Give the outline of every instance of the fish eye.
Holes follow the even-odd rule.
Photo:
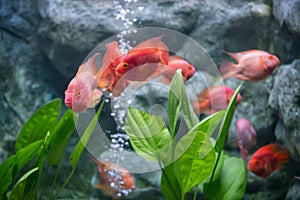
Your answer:
[[[79,93],[78,91],[77,96],[80,97],[81,95],[80,91]]]
[[[126,63],[122,66],[125,68],[129,67],[128,66],[128,64]]]

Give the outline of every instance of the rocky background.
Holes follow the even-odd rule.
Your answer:
[[[300,0],[253,0],[249,1],[233,0],[158,0],[152,1],[146,0],[129,3],[127,7],[135,12],[129,17],[136,18],[136,22],[124,26],[124,21],[115,18],[116,6],[111,0],[93,0],[83,1],[61,0],[24,0],[20,1],[0,0],[0,108],[0,134],[2,139],[0,145],[0,162],[4,161],[13,151],[14,142],[22,126],[30,116],[34,112],[44,103],[56,97],[62,97],[68,83],[87,54],[92,49],[100,42],[126,28],[154,26],[168,28],[184,33],[198,42],[205,48],[217,64],[225,57],[218,51],[222,49],[235,52],[251,49],[260,49],[271,52],[279,57],[281,64],[269,78],[259,82],[251,82],[244,84],[241,93],[244,99],[239,105],[232,125],[226,150],[238,153],[235,139],[234,124],[239,117],[244,117],[250,120],[257,132],[257,142],[255,149],[271,142],[279,142],[290,149],[292,153],[291,160],[287,165],[267,179],[260,179],[249,173],[249,182],[244,200],[257,199],[300,199],[300,183],[292,177],[300,174]],[[67,198],[83,198],[92,197],[101,199],[101,193],[93,189],[87,176],[80,174],[84,170],[97,170],[93,164],[88,163],[80,167],[68,190],[63,194]],[[147,197],[157,199],[160,193],[156,188],[159,180],[150,180],[147,175],[137,180],[140,188],[131,198],[138,199],[140,194]],[[237,86],[238,81],[228,79],[227,84],[233,87]],[[119,4],[124,4],[123,0]]]

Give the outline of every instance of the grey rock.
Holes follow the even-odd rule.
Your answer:
[[[285,199],[288,200],[300,200],[300,187],[299,183],[294,184],[292,187],[290,187],[287,195]]]
[[[270,106],[278,111],[279,116],[283,119],[284,124],[289,128],[294,129],[300,129],[300,99],[300,60],[295,60],[292,64],[284,65],[279,68],[274,81],[274,85],[272,89],[270,94],[269,101]]]
[[[274,0],[273,3],[273,12],[276,19],[277,19],[281,26],[284,24],[290,29],[288,30],[295,32],[295,33],[300,34],[300,1],[298,0],[290,0],[286,1],[282,0]]]

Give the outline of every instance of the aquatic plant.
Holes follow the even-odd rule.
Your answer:
[[[90,136],[93,131],[102,109],[103,103],[101,105],[97,113],[87,127],[84,135],[78,143],[70,156],[70,162],[72,169],[68,177],[60,188],[54,193],[55,187],[57,183],[57,179],[61,172],[60,170],[60,166],[66,147],[71,135],[75,129],[76,115],[72,110],[68,109],[59,119],[61,107],[61,99],[55,99],[40,108],[37,112],[35,112],[22,128],[15,144],[15,149],[16,153],[3,162],[0,166],[1,187],[0,188],[0,199],[37,199],[41,199],[45,194],[45,186],[50,184],[52,185],[51,190],[47,195],[50,199],[56,199],[59,194],[69,181],[75,171],[77,165],[80,157]],[[48,172],[50,167],[56,168],[56,174],[52,181],[47,180],[48,176]]]
[[[172,80],[169,94],[168,103],[169,129],[160,117],[136,109],[132,107],[129,108],[125,125],[125,129],[136,152],[149,160],[158,162],[162,171],[161,184],[161,189],[166,199],[188,199],[189,194],[194,188],[194,199],[196,199],[198,190],[200,188],[206,198],[213,199],[238,199],[242,198],[246,188],[246,169],[243,159],[231,157],[223,154],[223,148],[235,109],[237,95],[241,85],[236,90],[226,111],[223,110],[211,115],[199,122],[198,118],[194,112],[187,96],[180,70],[178,70]],[[178,140],[176,137],[176,130],[177,120],[180,111],[189,131]],[[212,138],[213,132],[217,131],[219,123],[221,123],[216,141]]]

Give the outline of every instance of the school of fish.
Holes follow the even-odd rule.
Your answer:
[[[154,77],[163,77],[163,82],[169,84],[178,68],[182,70],[182,75],[187,82],[196,73],[196,68],[185,59],[177,55],[170,55],[167,45],[162,40],[163,36],[157,36],[144,41],[133,48],[125,55],[121,51],[116,41],[106,44],[106,51],[103,57],[100,69],[98,70],[97,58],[100,53],[96,53],[80,66],[75,76],[69,84],[65,93],[65,104],[71,109],[76,112],[83,112],[99,103],[104,91],[109,91],[115,96],[119,96],[124,90],[129,85],[130,81],[146,81]],[[261,50],[248,50],[241,52],[223,52],[232,58],[236,63],[225,60],[220,63],[219,70],[224,79],[234,78],[242,80],[253,81],[259,81],[269,76],[280,63],[279,59],[276,56]],[[248,170],[261,177],[266,178],[288,161],[290,153],[288,149],[280,149],[278,144],[269,144],[257,150],[250,159],[247,166]],[[211,114],[221,110],[227,109],[229,103],[234,93],[233,89],[227,86],[209,86],[203,90],[197,95],[197,99],[192,102],[192,106],[197,114]],[[246,161],[249,154],[252,148],[255,144],[256,132],[249,120],[242,118],[237,121],[236,126],[237,141],[241,154],[242,159]],[[102,175],[102,185],[96,186],[112,196],[116,192],[111,190],[109,185],[107,186],[105,175]],[[99,173],[104,173],[100,169],[105,168],[103,163],[97,162],[99,166]],[[243,99],[239,93],[236,100],[236,105]],[[134,185],[131,179],[127,182],[133,184],[125,188],[134,189]],[[105,166],[114,165],[107,162]]]

